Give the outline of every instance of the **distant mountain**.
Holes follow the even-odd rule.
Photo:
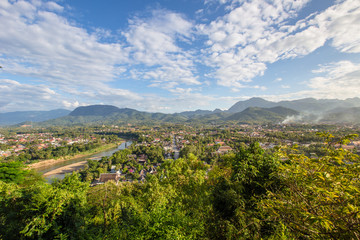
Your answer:
[[[92,105],[90,106],[83,106],[79,107],[72,111],[69,115],[72,116],[107,116],[116,113],[117,113],[121,110],[119,108],[114,106],[108,105]]]
[[[235,113],[225,118],[225,120],[229,120],[243,122],[272,122],[276,123],[277,122],[281,122],[286,119],[286,118],[291,116],[295,116],[299,114],[297,111],[279,106],[271,108],[268,108],[250,107],[241,112]]]
[[[240,101],[235,104],[226,112],[216,108],[214,111],[204,110],[189,111],[171,114],[145,112],[127,108],[119,108],[115,106],[107,105],[95,105],[79,107],[71,112],[64,110],[57,110],[41,113],[46,113],[62,111],[59,115],[46,118],[57,118],[44,121],[38,124],[43,126],[62,125],[87,125],[110,124],[135,123],[193,123],[199,124],[208,123],[220,123],[228,121],[233,121],[251,123],[262,123],[266,122],[281,123],[311,122],[322,123],[360,123],[359,119],[360,99],[355,98],[344,100],[325,99],[317,100],[312,98],[308,98],[291,101],[272,102],[259,98],[252,98],[245,101]],[[0,124],[14,124],[26,121],[42,121],[42,119],[28,116],[17,120],[7,120],[0,114]]]
[[[230,107],[228,111],[233,113],[242,111],[249,107],[253,107],[270,108],[277,106],[281,106],[287,108],[289,108],[301,112],[310,112],[316,114],[324,113],[332,110],[338,108],[343,108],[360,107],[360,98],[352,98],[344,100],[332,99],[319,99],[319,100],[312,98],[307,98],[296,100],[290,101],[286,101],[274,102],[265,100],[261,98],[253,98],[244,101],[240,101],[236,103],[231,107]]]
[[[114,106],[108,105],[92,105],[86,106],[79,107],[75,109],[67,116],[47,121],[41,124],[45,126],[58,125],[86,125],[109,124],[132,123],[142,122],[140,123],[170,122],[184,122],[189,119],[179,114],[152,113],[139,111],[134,109],[126,108],[119,108]]]
[[[179,115],[187,117],[201,116],[206,115],[213,113],[212,111],[208,110],[201,110],[199,109],[195,111],[188,111],[180,112]]]
[[[337,109],[325,115],[322,120],[323,122],[340,123],[347,123],[360,124],[360,107],[356,107],[352,108],[346,108],[341,109],[337,108]]]
[[[234,113],[243,111],[248,108],[251,107],[253,107],[268,108],[277,106],[275,102],[268,101],[261,98],[255,97],[244,101],[239,101],[233,105],[233,106],[228,109],[229,112],[233,112]]]
[[[172,114],[158,113],[153,113],[138,111],[133,109],[125,108],[119,108],[114,106],[108,105],[90,105],[92,106],[79,107],[77,108],[69,114],[70,119],[66,117],[60,121],[67,121],[71,119],[72,123],[76,122],[76,118],[73,117],[78,117],[79,123],[87,123],[90,118],[84,119],[83,116],[91,117],[92,121],[99,122],[107,122],[128,121],[126,122],[135,121],[150,121],[173,122],[183,122],[188,121],[192,119],[201,119],[214,114],[219,114],[223,112],[219,109],[212,111],[208,110],[204,110],[188,111],[177,113]],[[220,117],[214,117],[218,119]]]
[[[18,124],[24,122],[39,122],[44,121],[61,117],[68,115],[70,112],[69,110],[61,109],[56,109],[58,110],[44,111],[20,111],[14,112],[0,113],[0,125],[4,126],[5,125],[13,125]]]
[[[207,123],[220,122],[227,121],[225,120],[229,115],[230,117],[231,113],[222,111],[213,111],[213,113],[201,116],[196,116],[187,120],[187,122],[192,123]]]
[[[208,115],[216,113],[218,113],[223,112],[219,109],[215,109],[214,111],[208,110],[201,110],[199,109],[195,111],[190,111],[180,112],[179,115],[184,116],[190,118],[192,118],[202,116]]]

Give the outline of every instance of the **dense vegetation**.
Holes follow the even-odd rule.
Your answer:
[[[49,147],[44,149],[40,149],[33,147],[28,149],[22,153],[17,156],[15,155],[6,158],[7,161],[17,160],[18,161],[22,161],[28,163],[35,161],[55,158],[59,158],[65,156],[71,156],[77,154],[97,148],[101,146],[101,142],[93,142],[89,143],[77,143],[70,145],[65,145],[57,147]]]
[[[288,150],[279,148],[275,153],[265,152],[256,141],[248,147],[243,145],[236,153],[227,154],[210,163],[206,163],[191,153],[176,160],[165,160],[155,175],[148,175],[145,182],[120,182],[117,186],[113,181],[90,188],[88,182],[81,181],[79,174],[68,175],[64,180],[48,184],[33,172],[23,169],[20,164],[4,163],[0,164],[0,238],[5,239],[360,239],[360,188],[359,184],[360,166],[359,156],[341,148],[336,150],[331,147],[335,142],[331,134],[326,134],[325,156],[318,158],[310,158],[298,153],[296,148]],[[126,160],[119,152],[112,160],[121,162]],[[335,141],[345,145],[351,136]]]
[[[67,128],[53,127],[47,129],[41,128],[27,129],[17,128],[1,129],[0,135],[6,136],[8,141],[7,144],[0,144],[0,149],[5,151],[20,146],[23,147],[15,154],[5,157],[3,161],[20,161],[26,163],[32,163],[40,160],[55,159],[72,156],[79,154],[88,153],[92,151],[106,147],[106,145],[113,146],[121,140],[120,136],[130,137],[134,134],[115,134],[103,133],[97,128],[87,128],[79,127]],[[24,139],[19,141],[19,135]],[[72,141],[72,139],[77,139],[77,141]],[[22,137],[27,136],[26,140]]]
[[[135,180],[140,179],[140,172],[143,170],[149,170],[154,168],[154,164],[156,165],[164,160],[164,151],[161,147],[157,146],[145,147],[134,147],[133,145],[128,149],[120,150],[116,152],[110,157],[103,157],[99,161],[95,160],[88,160],[88,163],[84,170],[79,171],[81,180],[86,181],[93,181],[96,179],[98,179],[101,173],[105,173],[111,171],[112,166],[114,166],[116,171],[121,171],[124,175],[122,180],[128,179],[129,180]],[[140,163],[134,159],[134,155],[140,155],[145,154],[147,158],[144,163]]]

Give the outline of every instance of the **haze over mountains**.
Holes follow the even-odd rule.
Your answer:
[[[63,109],[55,109],[57,110],[43,111],[20,111],[4,113],[0,113],[0,125],[11,125],[16,124],[27,121],[30,122],[39,122],[61,117],[68,115],[71,111]]]
[[[332,110],[349,108],[356,107],[360,107],[360,98],[350,98],[345,100],[331,99],[319,99],[319,100],[312,98],[307,98],[296,100],[290,101],[286,101],[274,102],[265,100],[261,98],[255,97],[244,101],[240,101],[236,103],[231,107],[229,108],[228,112],[240,112],[244,110],[249,107],[255,107],[270,108],[280,106],[292,109],[301,112],[324,113]]]
[[[157,113],[150,113],[128,108],[120,108],[109,105],[95,105],[79,107],[71,111],[61,109],[49,111],[35,111],[0,113],[0,125],[11,125],[29,121],[36,122],[40,125],[63,125],[86,124],[114,124],[122,122],[130,122],[134,121],[151,122],[157,121],[162,122],[197,122],[202,123],[231,121],[245,123],[263,123],[267,122],[278,123],[306,122],[329,123],[360,123],[360,98],[352,98],[344,100],[328,99],[323,99],[317,100],[312,98],[308,98],[290,101],[273,102],[265,100],[261,98],[252,98],[247,100],[238,102],[225,111],[216,108],[214,111],[206,110],[187,111],[173,114]]]

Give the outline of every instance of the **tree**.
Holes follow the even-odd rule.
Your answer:
[[[273,234],[273,229],[271,223],[263,220],[264,218],[262,210],[259,206],[261,199],[265,197],[268,188],[277,189],[278,179],[272,175],[278,171],[278,162],[277,158],[267,153],[260,147],[259,143],[255,142],[248,147],[243,149],[237,154],[233,158],[231,166],[231,174],[228,178],[223,176],[218,180],[212,192],[212,201],[215,217],[211,220],[210,225],[212,230],[212,234],[218,239],[260,239]]]
[[[291,154],[285,156],[289,159],[287,163],[281,166],[275,174],[280,178],[284,185],[284,189],[278,192],[268,191],[268,199],[262,200],[262,206],[269,215],[269,220],[277,221],[283,229],[289,231],[295,238],[310,239],[360,239],[360,186],[359,182],[360,170],[360,160],[359,156],[340,148],[336,150],[329,149],[327,155],[316,159],[312,159],[300,154]],[[333,136],[328,135],[327,142],[333,138]],[[340,141],[347,142],[346,138]]]
[[[66,176],[64,180],[56,182],[52,185],[46,183],[42,181],[33,182],[33,184],[24,186],[0,181],[0,239],[66,239],[67,236],[70,239],[77,239],[85,234],[84,230],[86,209],[86,200],[87,184],[80,182],[78,176],[75,174]]]
[[[0,180],[6,182],[22,183],[24,181],[25,177],[29,172],[29,171],[24,169],[24,165],[22,164],[24,163],[12,161],[14,162],[10,162],[4,163],[6,162],[1,163],[0,161]]]

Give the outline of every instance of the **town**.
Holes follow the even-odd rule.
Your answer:
[[[133,141],[126,149],[120,150],[112,155],[96,159],[88,159],[88,164],[79,172],[84,181],[90,181],[94,184],[101,184],[109,180],[120,181],[144,181],[147,174],[157,174],[157,168],[166,160],[184,157],[193,154],[205,164],[209,164],[221,160],[222,156],[227,154],[236,153],[247,147],[254,142],[258,142],[260,147],[269,153],[273,153],[283,147],[291,148],[296,146],[298,152],[313,158],[320,157],[326,154],[324,150],[324,139],[317,133],[326,131],[331,132],[339,137],[351,133],[360,133],[359,129],[355,126],[309,125],[280,124],[272,125],[267,124],[261,125],[242,124],[238,125],[207,125],[203,126],[191,125],[169,124],[153,126],[127,124],[122,126],[113,125],[107,126],[106,125],[84,128],[77,127],[62,129],[40,129],[25,127],[14,129],[3,129],[0,138],[0,155],[3,161],[21,161],[27,164],[52,159],[62,158],[67,155],[71,156],[104,146],[120,143],[122,139]],[[347,149],[359,155],[360,152],[360,139],[354,139],[347,145],[335,144],[331,147]]]
[[[333,228],[324,228],[322,222],[313,224],[306,216],[328,218],[334,226],[341,225],[341,229],[352,229],[352,224],[338,219],[350,219],[358,225],[357,211],[352,204],[358,197],[359,152],[360,146],[359,136],[360,130],[356,125],[288,124],[173,124],[126,124],[121,125],[104,125],[40,128],[23,126],[1,128],[0,187],[2,210],[2,218],[18,228],[22,227],[21,222],[29,218],[42,218],[49,222],[56,221],[57,226],[66,226],[68,235],[79,233],[78,225],[69,228],[63,220],[72,221],[79,216],[81,220],[76,221],[89,235],[106,234],[116,239],[112,231],[120,231],[124,236],[128,236],[128,226],[135,226],[134,235],[141,236],[148,231],[147,225],[150,220],[162,226],[153,231],[166,229],[172,237],[174,225],[190,236],[194,230],[199,231],[199,235],[216,234],[216,239],[222,239],[225,233],[217,226],[224,226],[238,230],[230,232],[235,239],[244,235],[243,229],[259,240],[259,234],[271,224],[272,228],[260,236],[280,236],[277,229],[279,221],[284,221],[290,229],[306,221],[305,229],[316,229],[318,235],[325,236],[329,231],[340,236],[352,236],[355,230],[337,230]],[[285,234],[300,237],[304,233],[295,229]],[[51,226],[47,232],[55,236],[58,231]],[[295,218],[295,223],[286,223],[287,218]],[[252,221],[259,221],[259,225],[250,228]],[[176,219],[187,219],[179,225]],[[44,165],[46,170],[33,166]],[[310,201],[314,204],[304,206]],[[7,227],[5,231],[14,231]],[[57,167],[58,162],[64,167]],[[34,222],[36,228],[41,227]]]

